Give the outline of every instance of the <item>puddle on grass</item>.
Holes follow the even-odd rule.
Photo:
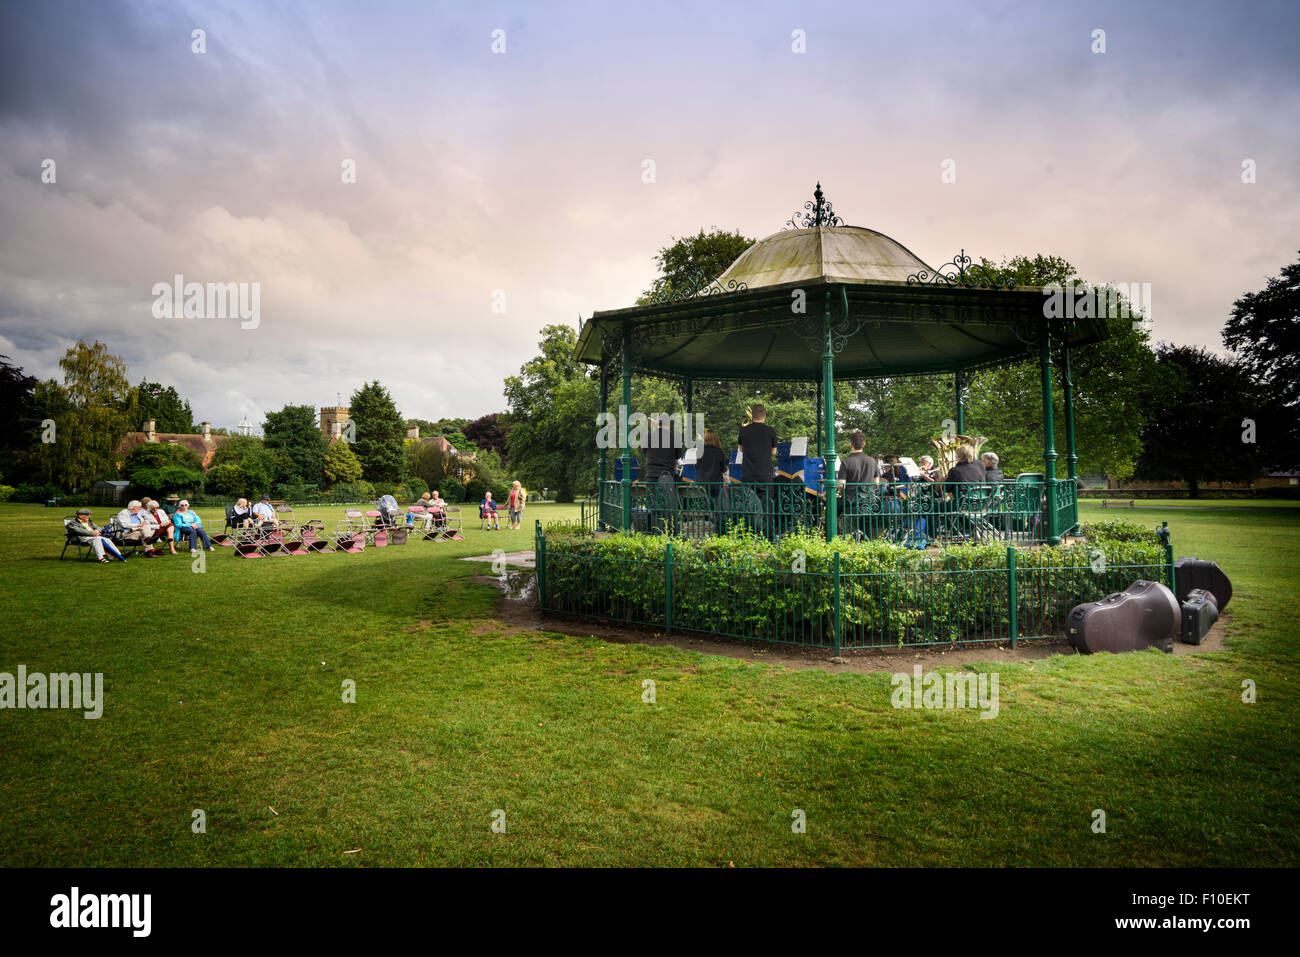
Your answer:
[[[519,606],[536,606],[538,602],[537,580],[535,570],[528,569],[507,568],[503,575],[483,575],[475,576],[474,581],[496,586],[502,594],[503,601]]]

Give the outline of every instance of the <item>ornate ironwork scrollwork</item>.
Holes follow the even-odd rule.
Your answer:
[[[832,203],[824,199],[824,195],[818,181],[814,194],[814,199],[803,203],[803,212],[797,211],[787,222],[785,228],[810,228],[816,226],[823,226],[834,227],[844,225],[843,220],[833,213]]]
[[[907,284],[929,284],[959,286],[970,288],[1005,289],[1015,289],[1016,285],[1013,279],[1003,279],[996,271],[981,264],[972,264],[972,258],[966,255],[963,248],[951,261],[933,270],[923,269],[907,277]]]
[[[657,305],[723,294],[746,291],[748,287],[745,282],[733,279],[727,280],[725,284],[716,279],[697,272],[683,278],[677,283],[653,295],[645,297],[640,304],[645,305]]]

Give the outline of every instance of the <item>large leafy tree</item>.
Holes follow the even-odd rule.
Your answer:
[[[560,501],[572,501],[575,491],[588,491],[594,471],[598,386],[573,357],[577,332],[568,325],[548,325],[541,330],[540,354],[522,365],[519,375],[506,378],[504,391],[514,426],[508,440],[509,457],[514,469],[527,486],[555,488]]]
[[[189,403],[180,396],[174,386],[164,386],[158,382],[143,381],[132,390],[133,406],[130,410],[131,423],[134,428],[141,428],[144,421],[155,420],[157,432],[187,434],[194,431],[193,414]]]
[[[116,449],[129,427],[127,414],[130,392],[124,360],[108,352],[104,343],[88,344],[79,340],[59,362],[64,378],[62,386],[52,382],[39,385],[34,391],[34,399],[55,422],[55,442],[38,446],[41,469],[51,481],[65,488],[86,488],[99,479],[116,474]]]
[[[277,466],[275,453],[265,447],[262,439],[251,436],[238,435],[228,437],[217,447],[210,465],[210,471],[221,465],[238,465],[246,477],[248,487],[246,491],[249,497],[270,492],[276,477]]]
[[[267,413],[263,426],[265,448],[284,453],[288,461],[286,479],[291,480],[296,476],[300,481],[310,484],[318,484],[322,481],[327,442],[318,426],[314,406],[288,405],[279,411]]]
[[[416,440],[408,442],[406,452],[405,474],[422,480],[430,489],[439,487],[443,481],[454,468],[449,461],[449,457],[437,443]]]
[[[354,483],[362,479],[362,466],[353,452],[350,444],[340,439],[336,439],[329,446],[325,454],[323,465],[324,475],[330,483]]]
[[[1251,363],[1237,358],[1222,358],[1198,347],[1166,346],[1159,351],[1159,362],[1174,385],[1161,393],[1154,414],[1142,435],[1143,451],[1136,468],[1140,477],[1185,481],[1193,498],[1198,496],[1200,483],[1208,481],[1249,481],[1274,464],[1279,454],[1279,424],[1289,417],[1279,398],[1254,378]]]
[[[660,249],[654,258],[659,274],[638,301],[643,303],[652,298],[666,295],[687,294],[695,287],[719,277],[755,240],[736,231],[730,232],[717,229],[707,232],[701,228],[698,234],[675,239],[667,246]]]
[[[364,478],[371,482],[398,482],[403,465],[406,425],[390,393],[376,380],[365,384],[352,395],[349,407],[350,418],[355,424],[355,440],[352,450],[362,465]]]
[[[135,487],[155,495],[192,490],[203,480],[201,459],[188,447],[174,443],[147,443],[136,447],[127,455],[123,469],[125,476]]]
[[[504,458],[507,457],[509,422],[508,416],[504,416],[498,413],[491,413],[465,424],[461,431],[464,437],[478,449],[491,449]]]
[[[1283,268],[1281,276],[1269,278],[1263,290],[1245,295],[1238,299],[1222,333],[1224,344],[1239,354],[1255,378],[1263,383],[1287,406],[1294,407],[1300,403],[1300,260]]]
[[[35,417],[35,389],[38,383],[36,378],[25,374],[22,369],[11,364],[6,356],[0,356],[0,409],[3,413],[0,417],[0,476],[12,474],[25,452],[38,438],[40,420]]]

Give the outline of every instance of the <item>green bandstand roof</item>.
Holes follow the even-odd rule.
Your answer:
[[[805,222],[762,239],[745,251],[721,277],[705,280],[665,301],[594,313],[581,329],[575,354],[577,360],[600,365],[619,353],[625,329],[636,370],[690,378],[816,380],[821,376],[824,335],[829,325],[836,378],[865,378],[962,371],[1030,359],[1049,321],[1054,342],[1076,346],[1103,340],[1108,334],[1104,319],[1047,320],[1045,292],[1041,287],[1008,288],[961,253],[945,266],[933,269],[892,238],[870,229],[840,225],[818,189]]]

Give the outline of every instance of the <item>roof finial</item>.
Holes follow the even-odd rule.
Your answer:
[[[814,200],[803,203],[803,209],[809,211],[802,213],[798,212],[787,222],[787,226],[795,229],[828,226],[832,227],[843,225],[843,221],[834,214],[831,203],[825,200],[819,180],[814,191]]]

